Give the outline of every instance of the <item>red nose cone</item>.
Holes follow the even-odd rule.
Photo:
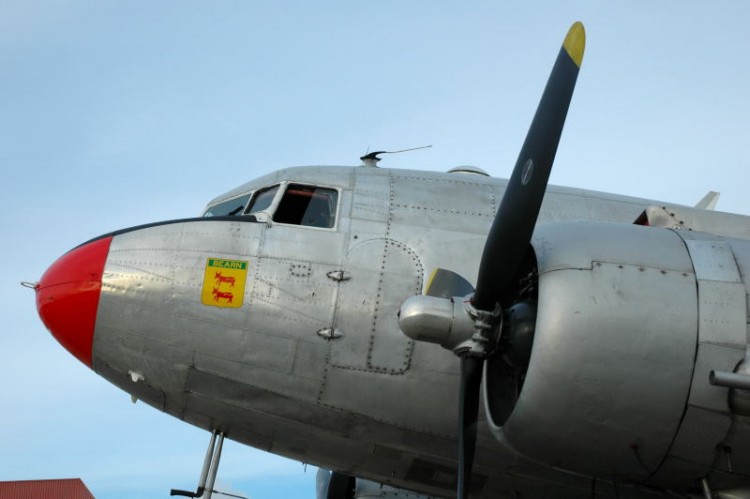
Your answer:
[[[79,247],[62,256],[47,270],[36,287],[36,299],[38,312],[45,325],[56,339],[72,354],[90,368],[92,364],[92,346],[101,287],[102,275],[112,237],[94,241]]]

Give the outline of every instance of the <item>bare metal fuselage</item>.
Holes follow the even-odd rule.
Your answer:
[[[231,439],[298,460],[427,493],[450,494],[454,486],[458,365],[452,353],[435,345],[413,342],[400,332],[396,314],[405,298],[422,292],[433,268],[447,268],[474,282],[484,243],[506,182],[479,175],[352,167],[311,167],[282,170],[249,183],[227,194],[223,199],[285,181],[325,186],[339,190],[336,221],[333,229],[248,221],[241,216],[235,221],[197,220],[153,226],[114,235],[105,266],[93,345],[93,370],[142,401],[199,427],[224,431]],[[562,497],[590,489],[590,476],[559,471],[518,455],[491,435],[485,422],[481,420],[476,465],[477,485],[489,496],[517,490]],[[536,229],[553,222],[580,221],[631,224],[650,206],[670,217],[670,211],[650,201],[573,189],[549,187]],[[201,302],[208,258],[248,262],[243,301],[240,307],[211,306]],[[745,217],[681,208],[696,229],[743,239],[749,223]],[[723,363],[737,363],[744,355],[744,347],[733,346]],[[687,405],[687,387],[680,403]]]

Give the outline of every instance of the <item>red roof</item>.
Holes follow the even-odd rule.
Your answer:
[[[32,480],[24,481],[0,481],[0,499],[44,499],[48,498],[61,499],[94,499],[94,497],[80,478],[73,479]]]

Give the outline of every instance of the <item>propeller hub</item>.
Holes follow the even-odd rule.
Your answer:
[[[474,332],[471,337],[467,339],[459,345],[453,348],[455,354],[461,356],[467,356],[484,358],[493,353],[497,345],[502,322],[502,309],[498,303],[493,311],[488,311],[476,309],[472,303],[470,295],[463,302],[463,307],[466,313],[472,319]]]
[[[478,357],[483,358],[490,354],[495,349],[502,316],[499,305],[493,312],[477,310],[471,303],[470,296],[447,298],[432,296],[418,295],[409,298],[403,303],[399,312],[399,325],[403,333],[416,341],[424,341],[438,344],[460,356]]]

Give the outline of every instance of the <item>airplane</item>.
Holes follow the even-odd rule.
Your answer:
[[[211,200],[200,217],[158,222],[111,232],[84,243],[60,257],[34,285],[39,316],[55,338],[78,360],[133,397],[212,434],[196,491],[172,490],[173,495],[211,497],[224,437],[319,467],[318,498],[386,497],[629,498],[750,496],[750,364],[747,360],[750,275],[750,217],[714,211],[716,192],[691,207],[547,184],[584,52],[585,28],[575,22],[566,35],[510,179],[493,178],[477,167],[457,167],[445,173],[378,168],[381,152],[365,155],[360,166],[289,167],[255,179]]]

